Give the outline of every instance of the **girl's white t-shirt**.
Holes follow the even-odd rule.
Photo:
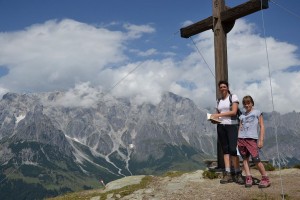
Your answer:
[[[229,95],[223,100],[224,99],[220,99],[219,103],[217,105],[217,109],[220,113],[229,112],[230,110],[230,103],[229,96],[231,95]],[[231,116],[226,116],[222,117],[219,117],[219,119],[221,122],[221,124],[238,124],[238,120],[233,120],[232,121]],[[239,103],[239,101],[237,95],[233,94],[232,95],[232,104],[235,103]]]
[[[259,126],[259,118],[262,114],[262,112],[258,110],[253,109],[251,112],[242,114],[240,117],[241,123],[242,124],[238,138],[249,138],[258,139],[260,127]]]

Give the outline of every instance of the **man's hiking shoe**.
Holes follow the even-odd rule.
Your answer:
[[[266,188],[270,186],[271,184],[268,176],[262,176],[262,178],[260,182],[258,187],[261,188]]]
[[[236,173],[235,174],[234,178],[234,182],[236,182],[236,183],[241,185],[245,183],[244,178],[243,180],[242,172],[238,172]]]
[[[245,182],[245,186],[246,188],[251,187],[252,187],[253,182],[252,177],[253,176],[246,176]]]
[[[233,182],[233,180],[230,172],[224,172],[223,175],[223,179],[220,180],[220,183],[223,184],[229,183]]]

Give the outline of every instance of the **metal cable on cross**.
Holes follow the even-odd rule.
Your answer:
[[[269,58],[268,47],[266,37],[266,32],[264,16],[263,9],[261,9],[261,11],[263,30],[264,38],[266,55],[268,71],[269,80],[271,97],[272,108],[272,112],[274,115],[275,111],[275,108],[273,94],[272,80],[270,66],[270,62]],[[272,119],[275,135],[276,144],[276,148],[278,160],[278,164],[280,177],[281,193],[282,199],[284,199],[285,198],[283,184],[282,178],[281,169],[280,159],[278,142],[277,129],[275,118],[274,116]]]
[[[295,17],[300,19],[300,15],[298,14],[297,14],[289,9],[277,3],[273,0],[268,0],[273,3],[274,3],[274,4],[287,12],[292,15],[295,16]]]

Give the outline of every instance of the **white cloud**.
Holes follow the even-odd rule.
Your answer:
[[[100,92],[100,89],[91,87],[89,82],[84,82],[86,83],[80,83],[75,85],[75,87],[70,89],[61,95],[58,95],[54,101],[49,102],[45,101],[45,103],[49,103],[55,106],[76,107],[95,107],[97,102],[104,97],[104,94]]]
[[[5,88],[2,88],[0,85],[0,98],[2,98],[2,96],[8,92],[9,92],[9,90]]]
[[[83,82],[94,79],[95,75],[99,74],[106,66],[115,65],[127,59],[124,53],[124,43],[126,39],[122,33],[101,28],[97,28],[89,25],[71,20],[56,21],[52,20],[41,24],[34,25],[23,31],[12,33],[0,33],[0,40],[1,47],[0,52],[0,65],[5,66],[9,69],[9,73],[0,79],[0,83],[8,85],[10,89],[15,90],[21,88],[26,91],[38,91],[58,89],[62,89],[74,86],[74,83],[81,81]]]
[[[253,96],[257,106],[264,111],[272,111],[273,107],[272,102],[271,90],[273,90],[273,99],[275,111],[286,112],[295,110],[300,112],[300,105],[293,100],[299,98],[300,95],[296,93],[291,93],[294,91],[300,86],[297,82],[297,76],[299,79],[300,72],[287,73],[282,71],[292,66],[300,66],[300,61],[296,53],[297,47],[294,45],[279,41],[274,38],[270,37],[265,38],[255,33],[255,28],[252,24],[248,25],[244,20],[238,20],[235,29],[229,34],[228,39],[229,75],[229,79],[234,91],[239,95],[241,100],[244,95],[249,94]]]
[[[62,104],[86,106],[91,105],[99,98],[100,90],[105,91],[117,96],[127,96],[134,97],[136,101],[140,103],[145,101],[155,103],[159,102],[162,92],[169,91],[192,99],[202,108],[215,106],[215,101],[214,64],[214,54],[213,33],[208,31],[193,37],[197,48],[191,43],[187,42],[191,49],[190,54],[179,61],[173,53],[180,57],[181,46],[176,50],[172,48],[172,55],[168,58],[165,53],[162,59],[151,59],[152,54],[156,56],[160,54],[160,49],[151,47],[142,48],[148,50],[144,52],[136,48],[130,49],[128,44],[138,40],[144,34],[150,34],[155,32],[154,28],[148,25],[139,26],[130,24],[123,25],[126,31],[112,31],[107,28],[101,28],[67,19],[60,21],[52,20],[44,23],[34,25],[22,31],[10,33],[0,33],[0,66],[4,66],[10,70],[7,75],[0,77],[0,87],[8,89],[0,89],[0,93],[8,90],[18,92],[29,91],[34,92],[60,90],[67,90],[66,96],[62,97],[57,102]],[[263,111],[272,111],[271,91],[269,77],[269,67],[272,77],[272,87],[275,110],[282,112],[295,111],[300,112],[300,105],[297,101],[300,97],[299,90],[300,71],[289,72],[284,69],[300,65],[299,55],[295,54],[298,47],[271,37],[266,38],[268,58],[266,52],[265,39],[257,33],[255,25],[247,23],[243,20],[237,20],[234,28],[228,35],[228,42],[229,81],[231,92],[238,94],[240,101],[244,95],[249,94],[253,96],[257,107]],[[133,53],[148,56],[140,61],[132,61],[128,55]],[[193,88],[187,88],[179,83],[192,83]]]
[[[182,23],[182,27],[186,27],[194,23],[195,22],[193,22],[189,20],[186,21]]]
[[[228,67],[230,90],[238,95],[241,101],[244,96],[249,94],[253,96],[256,103],[256,107],[266,112],[272,111],[273,107],[272,103],[271,88],[273,91],[273,100],[275,110],[283,113],[295,110],[300,112],[300,104],[296,102],[300,95],[297,91],[300,87],[299,79],[300,75],[300,71],[289,72],[285,71],[288,67],[300,65],[299,55],[296,54],[297,46],[269,37],[265,38],[257,33],[255,25],[247,23],[243,20],[237,20],[234,29],[227,35]],[[214,106],[215,90],[214,76],[210,72],[211,69],[214,75],[214,49],[213,32],[207,31],[192,38],[196,42],[197,48],[183,61],[183,65],[189,67],[182,69],[187,71],[183,72],[181,76],[187,80],[194,81],[198,87],[196,90],[190,91],[183,90],[177,85],[175,91],[192,99],[203,108],[210,106]],[[269,68],[272,80],[270,84]]]
[[[140,25],[140,26],[132,24],[125,24],[124,27],[128,32],[128,36],[129,38],[133,38],[134,39],[139,38],[145,33],[151,33],[155,32],[155,29],[149,25]]]
[[[152,55],[156,55],[158,53],[156,49],[152,48],[150,49],[149,49],[145,51],[141,51],[137,49],[134,49],[130,51],[133,52],[140,56],[145,57],[151,56]]]

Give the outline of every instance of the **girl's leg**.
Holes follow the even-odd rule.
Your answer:
[[[253,182],[252,177],[250,172],[249,161],[249,157],[248,157],[244,159],[243,162],[245,173],[246,174],[245,187],[252,187]]]
[[[243,160],[243,164],[246,176],[251,176],[249,164],[249,157],[248,157],[244,159]]]
[[[270,186],[271,184],[270,180],[266,173],[264,166],[262,162],[258,162],[256,165],[258,169],[262,176],[262,178],[260,182],[258,187],[261,188],[265,188]]]
[[[257,164],[256,162],[256,165],[259,171],[262,176],[266,176],[266,172],[264,166],[262,162],[258,162]]]

